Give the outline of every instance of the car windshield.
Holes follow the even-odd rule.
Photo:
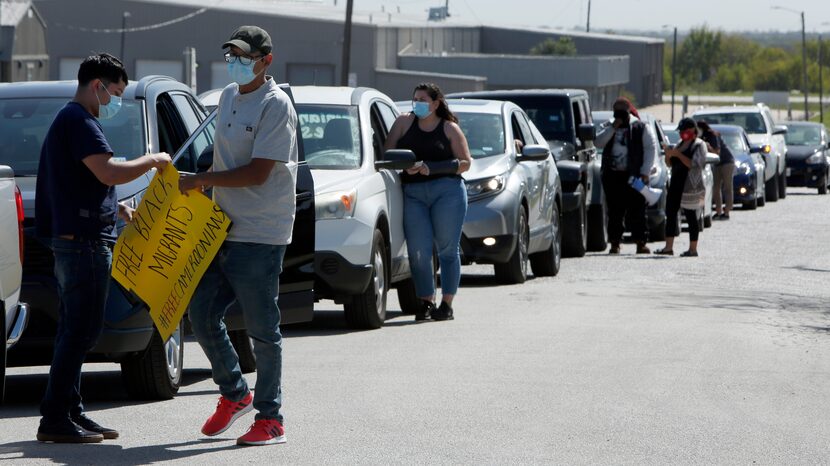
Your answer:
[[[767,131],[766,125],[762,116],[760,113],[736,113],[728,112],[719,114],[708,114],[696,116],[695,119],[699,121],[705,121],[711,125],[716,124],[725,124],[740,126],[749,134],[765,134]]]
[[[481,158],[503,153],[505,152],[505,136],[503,123],[500,115],[492,114],[470,113],[460,112],[455,114],[459,120],[459,125],[467,140],[470,153],[473,158]]]
[[[746,147],[744,139],[742,134],[734,132],[725,132],[721,134],[722,139],[730,150],[736,152],[747,152],[750,150]]]
[[[533,96],[511,95],[503,99],[511,101],[523,109],[530,119],[535,124],[546,140],[551,141],[555,140],[574,143],[574,137],[573,124],[571,120],[570,103],[569,98],[552,96]]]
[[[315,169],[344,170],[360,168],[361,162],[361,148],[358,110],[357,106],[341,105],[298,104],[296,107],[302,136],[306,160],[310,168]]]
[[[23,98],[21,99],[0,99],[0,155],[0,164],[11,166],[17,176],[36,176],[43,142],[56,115],[67,102],[67,98]],[[141,103],[124,99],[120,110],[113,118],[101,121],[105,136],[114,152],[114,156],[126,159],[133,159],[146,153],[146,145]]]
[[[681,139],[680,138],[679,132],[675,129],[664,129],[664,133],[668,139],[670,143],[674,145],[679,143]]]
[[[786,143],[789,145],[803,146],[810,145],[821,145],[821,132],[820,128],[809,125],[789,125],[788,130],[785,136]]]

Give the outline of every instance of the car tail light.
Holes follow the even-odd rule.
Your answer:
[[[19,239],[19,251],[21,264],[23,262],[24,252],[24,232],[23,228],[24,216],[23,202],[21,193],[19,187],[15,186],[15,201],[17,212],[18,227]]]

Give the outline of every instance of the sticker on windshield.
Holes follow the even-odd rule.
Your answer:
[[[490,151],[494,149],[491,147],[482,147],[482,150],[486,151]]]

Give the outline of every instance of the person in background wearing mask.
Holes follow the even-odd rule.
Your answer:
[[[42,416],[37,434],[38,441],[62,443],[95,443],[120,436],[116,430],[103,427],[86,416],[80,393],[81,368],[87,352],[95,346],[102,331],[111,271],[112,248],[116,240],[115,222],[118,216],[127,221],[132,221],[132,208],[117,202],[115,186],[139,178],[152,168],[162,169],[172,160],[167,153],[148,154],[129,161],[116,161],[100,122],[116,115],[121,107],[121,97],[129,81],[121,61],[108,53],[89,56],[81,63],[78,73],[78,86],[74,98],[58,112],[48,131],[42,147],[37,176],[35,211],[37,236],[54,252],[54,268],[60,304],[58,326],[47,388],[40,409]]]
[[[431,318],[435,320],[450,320],[454,318],[452,304],[460,282],[461,269],[460,258],[460,240],[467,207],[466,188],[460,174],[469,170],[472,160],[466,140],[440,89],[435,84],[423,83],[416,86],[413,96],[413,112],[398,116],[385,143],[385,149],[410,149],[415,153],[418,163],[400,176],[404,187],[404,228],[412,274],[417,294],[422,299],[422,309],[416,312],[415,321],[422,321]],[[434,304],[434,273],[432,260],[433,244],[437,247],[441,273],[442,301],[437,310]]]
[[[241,26],[222,46],[232,82],[222,91],[217,111],[212,171],[181,177],[179,188],[183,193],[212,186],[214,199],[233,222],[227,238],[198,285],[191,302],[189,315],[194,335],[211,363],[214,381],[219,387],[221,395],[215,412],[207,419],[200,432],[213,437],[227,430],[240,417],[255,408],[258,412],[248,432],[236,440],[238,445],[262,445],[286,443],[281,406],[282,340],[279,327],[281,316],[276,300],[279,294],[279,278],[287,245],[291,243],[296,203],[295,192],[298,157],[296,113],[289,97],[266,72],[273,60],[271,38],[267,32],[257,26]],[[247,333],[253,341],[257,372],[256,386],[253,394],[242,375],[238,356],[231,344],[223,321],[227,304],[236,298],[244,315]]]
[[[735,166],[735,159],[728,146],[724,142],[720,133],[714,130],[706,122],[700,121],[697,123],[701,133],[701,138],[706,144],[708,152],[713,153],[719,156],[720,161],[714,169],[713,203],[716,205],[716,213],[713,218],[719,220],[729,220],[729,214],[733,207],[734,198],[733,181]],[[725,208],[723,201],[725,197]]]
[[[679,235],[680,227],[678,215],[682,207],[687,222],[690,239],[690,249],[680,255],[684,257],[698,257],[697,249],[700,229],[698,213],[703,206],[705,197],[705,188],[703,180],[703,170],[705,166],[707,150],[706,143],[697,137],[697,124],[690,118],[684,118],[679,122],[678,129],[681,139],[680,143],[676,148],[666,147],[666,162],[671,168],[671,180],[667,196],[666,211],[667,218],[666,229],[666,246],[654,253],[664,255],[673,255],[674,238]]]
[[[597,146],[604,146],[602,157],[602,181],[608,209],[608,237],[611,244],[609,254],[619,254],[621,241],[624,231],[624,224],[628,226],[637,247],[636,254],[648,254],[646,222],[646,202],[644,197],[629,185],[630,177],[640,178],[646,185],[657,153],[657,148],[653,137],[639,117],[638,112],[627,98],[619,97],[613,105],[614,119],[610,125],[606,123],[597,136]]]

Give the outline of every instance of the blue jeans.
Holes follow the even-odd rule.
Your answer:
[[[46,392],[41,404],[40,412],[46,421],[56,421],[83,414],[83,405],[80,393],[81,369],[87,352],[95,346],[102,332],[110,279],[110,271],[112,258],[111,243],[100,240],[77,241],[54,238],[50,240],[55,260],[54,270],[57,281],[59,300],[59,317],[53,359],[51,364]]]
[[[286,246],[226,241],[204,275],[194,294],[190,304],[189,317],[194,335],[211,363],[213,378],[223,396],[232,401],[238,401],[248,395],[249,387],[241,372],[238,356],[231,344],[224,321],[227,306],[236,298],[242,310],[248,335],[253,340],[256,359],[257,377],[253,403],[258,412],[256,419],[275,419],[282,422],[281,403],[282,338],[280,331],[280,311],[277,304],[279,281]]]
[[[446,177],[418,183],[409,183],[404,185],[404,227],[410,264],[417,295],[421,297],[433,296],[435,292],[432,258],[433,248],[436,247],[440,266],[442,293],[446,295],[455,295],[458,289],[461,273],[460,250],[460,241],[467,208],[467,193],[463,180],[459,177]]]

